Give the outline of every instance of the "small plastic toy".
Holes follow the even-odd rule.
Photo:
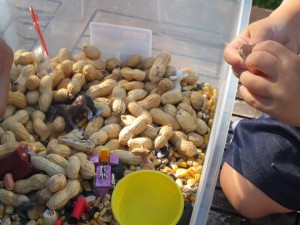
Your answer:
[[[109,193],[110,189],[115,186],[115,177],[113,173],[112,172],[112,167],[119,164],[119,157],[115,155],[111,154],[110,154],[108,149],[102,149],[100,152],[100,156],[96,155],[91,155],[90,159],[96,166],[96,175],[94,179],[94,188],[96,192],[96,194],[100,197],[104,196],[104,195]]]
[[[84,211],[85,211],[89,212],[91,209],[92,208],[88,205],[86,203],[85,197],[81,196],[77,198],[77,199],[73,204],[73,210],[71,215],[68,219],[68,223],[71,224],[77,224],[79,221]]]
[[[43,214],[44,220],[46,225],[47,224],[54,224],[58,218],[58,216],[55,210],[51,209],[46,209],[44,213]]]
[[[101,111],[95,108],[93,100],[88,96],[86,95],[78,95],[74,101],[70,104],[62,104],[52,105],[49,109],[48,114],[48,118],[49,122],[53,122],[55,118],[55,116],[59,115],[63,117],[73,130],[78,128],[79,127],[75,124],[75,120],[82,116],[84,113],[88,113],[88,117],[89,121],[92,117],[94,112],[97,117],[101,114]]]
[[[30,164],[29,153],[28,155],[29,149],[25,146],[20,146],[12,153],[5,157],[0,159],[0,180],[4,180],[3,179],[7,173],[8,175],[9,173],[10,179],[13,179],[13,182],[29,176],[34,173],[34,171]]]
[[[54,224],[55,225],[63,225],[63,220],[61,219],[57,219]]]

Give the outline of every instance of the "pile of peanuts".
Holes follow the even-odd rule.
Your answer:
[[[170,65],[171,55],[164,50],[155,57],[144,58],[137,54],[133,55],[123,62],[115,58],[103,60],[100,52],[94,45],[85,45],[79,53],[72,55],[68,49],[62,48],[55,57],[51,59],[51,71],[42,71],[38,57],[37,59],[32,52],[21,49],[15,52],[11,75],[7,109],[0,125],[0,160],[15,151],[18,146],[27,146],[31,151],[30,160],[33,168],[40,171],[28,178],[16,181],[12,187],[8,188],[0,180],[0,219],[3,225],[9,216],[13,224],[21,224],[19,215],[12,219],[16,207],[25,202],[34,201],[35,205],[26,211],[27,224],[51,224],[46,215],[53,215],[64,220],[68,203],[81,194],[93,192],[93,179],[95,175],[95,166],[89,159],[90,154],[98,154],[104,149],[118,156],[125,170],[124,176],[137,170],[146,169],[158,170],[172,177],[181,189],[186,202],[194,203],[198,187],[217,102],[217,93],[209,84],[201,83],[198,74],[187,68],[176,68]],[[56,116],[53,122],[47,121],[47,113],[51,105],[65,102],[76,97],[79,93],[83,93],[93,99],[95,107],[102,113],[89,119],[87,115],[76,122],[82,133],[77,130],[68,131],[68,125],[62,116]],[[86,195],[87,202],[94,210],[92,215],[84,213],[82,219],[84,224],[117,224],[113,217],[110,205],[110,195],[99,197]]]

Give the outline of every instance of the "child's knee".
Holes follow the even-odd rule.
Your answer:
[[[291,210],[285,208],[279,204],[269,197],[239,173],[227,163],[225,162],[221,170],[220,179],[221,186],[224,193],[228,200],[238,213],[247,218],[255,219],[259,218],[275,213],[282,213],[291,212]]]

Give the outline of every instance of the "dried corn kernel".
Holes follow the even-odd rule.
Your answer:
[[[176,179],[175,183],[176,181],[176,183],[179,187],[180,189],[183,185],[183,184],[181,180],[182,179]]]
[[[100,215],[100,212],[96,212],[93,217],[95,220],[99,220],[98,219]]]
[[[200,180],[200,176],[201,178],[200,174],[196,174],[195,177],[196,182],[199,182]]]
[[[187,172],[190,176],[195,177],[196,173],[197,174],[196,170],[192,167],[188,169]]]
[[[36,223],[36,225],[45,225],[45,221],[44,218],[39,218]]]
[[[193,178],[191,178],[187,180],[187,185],[189,185],[197,183],[197,181]]]
[[[106,213],[107,209],[105,206],[101,211],[100,210],[99,216],[102,216]]]
[[[172,162],[171,161],[170,166],[174,172],[178,169],[178,167],[177,162]]]
[[[160,159],[154,159],[153,162],[153,166],[155,167],[159,166],[162,162]]]
[[[200,166],[196,167],[196,172],[197,174],[201,174],[203,167],[202,165],[198,165]]]
[[[136,171],[136,166],[130,165],[129,168],[129,170],[134,171]]]
[[[187,170],[182,168],[178,168],[175,173],[175,176],[179,178],[181,178],[187,176]]]
[[[213,124],[213,119],[209,119],[208,124],[209,127],[211,128]]]
[[[209,137],[209,135],[207,134],[205,135],[204,136],[204,142],[207,146],[208,145]]]
[[[178,167],[182,167],[187,168],[187,163],[184,161],[178,161],[177,163]]]
[[[167,174],[171,172],[173,172],[173,170],[169,167],[165,166],[167,167],[164,167],[164,168],[159,171],[166,174]]]

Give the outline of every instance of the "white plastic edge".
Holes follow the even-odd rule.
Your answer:
[[[216,110],[216,114],[221,116],[214,120],[208,147],[206,157],[204,164],[198,191],[191,218],[189,225],[205,225],[207,221],[216,185],[221,164],[228,131],[230,123],[230,119],[235,101],[230,102],[218,101]],[[219,96],[224,96],[223,100],[228,98],[235,99],[238,83],[238,79],[233,75],[229,66],[225,62],[224,70],[226,70],[226,78],[224,84],[220,90]],[[242,0],[240,4],[241,8],[236,33],[237,36],[241,31],[245,29],[249,22],[252,0]],[[212,171],[208,172],[208,165]]]

